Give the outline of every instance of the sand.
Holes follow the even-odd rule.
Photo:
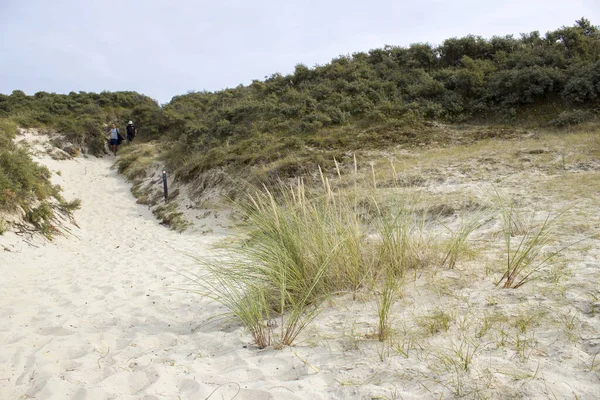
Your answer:
[[[127,184],[110,168],[112,159],[80,158],[66,161],[42,160],[53,171],[61,171],[52,178],[64,187],[66,198],[81,198],[83,207],[74,214],[79,228],[70,227],[74,235],[59,237],[51,244],[38,239],[33,247],[10,232],[0,237],[0,243],[9,250],[0,253],[0,399],[32,398],[41,399],[178,399],[206,398],[215,390],[214,398],[230,398],[239,391],[237,398],[257,399],[278,397],[277,393],[290,393],[284,383],[292,379],[294,391],[304,385],[306,393],[317,392],[323,389],[322,379],[313,379],[304,364],[290,351],[259,351],[247,348],[250,339],[237,327],[222,330],[228,325],[214,319],[225,310],[181,289],[186,281],[172,269],[193,269],[194,262],[186,253],[201,255],[220,237],[177,234],[160,225],[146,208],[136,204]],[[305,381],[294,381],[298,377],[304,377]],[[311,388],[313,381],[322,383]]]
[[[72,235],[58,236],[52,243],[39,238],[28,241],[10,232],[0,238],[0,399],[331,399],[524,398],[600,398],[600,359],[594,357],[600,351],[597,240],[580,248],[562,287],[549,282],[512,292],[494,287],[492,277],[483,276],[480,262],[467,263],[459,270],[426,272],[407,282],[393,312],[394,340],[383,344],[371,339],[376,323],[375,302],[369,297],[338,296],[326,302],[323,312],[291,348],[258,350],[247,332],[236,322],[221,318],[226,309],[186,290],[187,280],[179,273],[196,269],[192,254],[199,257],[220,256],[214,246],[226,236],[214,234],[176,233],[159,224],[145,206],[137,205],[128,185],[111,167],[114,158],[79,158],[59,161],[39,155],[39,160],[53,171],[53,181],[63,186],[66,199],[81,198],[83,207],[74,214],[78,226],[69,226]],[[451,317],[449,330],[430,335],[418,324],[441,310]],[[510,321],[539,314],[539,319],[528,322],[524,331]],[[589,218],[583,213],[580,218],[598,228],[598,217]],[[461,359],[473,355],[468,368],[462,368]],[[487,316],[493,322],[488,332],[483,330]],[[590,210],[597,206],[597,200],[587,199]],[[564,329],[572,316],[573,329]],[[499,314],[510,318],[493,320]]]

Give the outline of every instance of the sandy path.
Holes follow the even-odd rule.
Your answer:
[[[78,237],[62,237],[34,249],[9,234],[0,236],[0,243],[13,250],[0,252],[0,399],[34,398],[44,399],[197,399],[210,397],[229,399],[239,392],[237,399],[300,398],[333,398],[333,392],[326,396],[316,394],[325,391],[327,374],[320,374],[318,379],[292,351],[259,351],[249,347],[249,336],[237,326],[230,326],[210,319],[224,310],[192,294],[178,289],[186,280],[169,269],[192,269],[193,261],[184,253],[207,254],[210,244],[219,238],[174,233],[159,225],[147,209],[136,204],[127,184],[110,167],[110,159],[90,159],[64,161],[43,160],[52,171],[62,171],[54,177],[65,189],[65,198],[81,198],[83,208],[74,214],[81,229],[72,229]]]

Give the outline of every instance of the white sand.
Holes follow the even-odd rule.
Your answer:
[[[75,236],[58,237],[52,244],[38,240],[34,248],[10,232],[0,238],[0,399],[352,399],[440,399],[462,395],[468,398],[569,398],[600,399],[600,312],[598,284],[600,252],[597,239],[566,254],[565,261],[572,277],[566,275],[556,284],[549,279],[516,291],[494,288],[493,277],[483,273],[483,263],[497,263],[495,250],[453,271],[427,271],[407,283],[393,313],[395,333],[393,343],[382,344],[369,338],[377,322],[373,298],[351,300],[349,296],[334,298],[292,348],[257,350],[250,337],[238,324],[216,319],[225,309],[180,289],[187,281],[175,272],[193,269],[195,264],[185,253],[207,256],[220,237],[175,233],[160,225],[145,207],[136,204],[127,184],[110,167],[112,158],[64,160],[42,159],[55,174],[53,178],[64,187],[66,199],[82,198],[82,209],[74,213],[80,228],[71,227]],[[441,310],[451,315],[450,329],[428,336],[417,322]],[[599,227],[596,199],[590,199],[577,214],[583,223]],[[513,320],[543,313],[521,334]],[[466,371],[461,369],[461,357],[474,356]],[[483,332],[485,317],[493,322],[488,332]],[[574,329],[564,329],[572,316]]]
[[[159,225],[145,207],[136,204],[127,184],[110,167],[111,159],[80,159],[67,161],[43,160],[54,171],[61,171],[62,177],[55,175],[56,181],[64,186],[66,198],[82,198],[82,209],[74,214],[81,229],[72,228],[77,237],[59,237],[52,243],[38,243],[39,248],[30,247],[10,232],[0,237],[0,244],[12,250],[0,252],[0,399],[34,398],[39,399],[194,399],[205,398],[216,389],[212,398],[231,398],[240,390],[237,399],[294,398],[291,391],[305,391],[305,398],[320,398],[309,393],[323,391],[323,378],[313,378],[308,369],[291,351],[259,351],[242,347],[250,344],[248,336],[238,327],[221,331],[227,324],[209,319],[223,312],[218,306],[203,301],[200,297],[178,289],[186,280],[169,269],[191,269],[194,263],[185,253],[202,254],[217,237],[195,236],[175,233]]]

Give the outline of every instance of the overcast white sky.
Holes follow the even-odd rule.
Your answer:
[[[381,47],[387,44],[405,46],[418,42],[441,43],[444,39],[472,34],[487,37],[538,30],[543,33],[567,25],[584,16],[600,26],[600,0],[419,0],[322,0],[318,1],[230,0],[195,1],[191,0],[0,0],[0,93],[8,94],[17,88],[31,94],[40,91],[67,93],[71,91],[134,90],[148,95],[164,104],[173,96],[191,91],[216,90],[250,83],[254,79],[262,79],[276,72],[290,73],[299,62],[307,65],[324,64],[339,55]]]

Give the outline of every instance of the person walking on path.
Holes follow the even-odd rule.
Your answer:
[[[137,130],[135,126],[132,121],[129,121],[127,128],[127,143],[131,143],[135,137],[137,133]]]
[[[109,140],[110,149],[116,157],[118,146],[122,139],[122,137],[117,129],[115,124],[112,124],[111,128],[108,133],[107,137]]]

